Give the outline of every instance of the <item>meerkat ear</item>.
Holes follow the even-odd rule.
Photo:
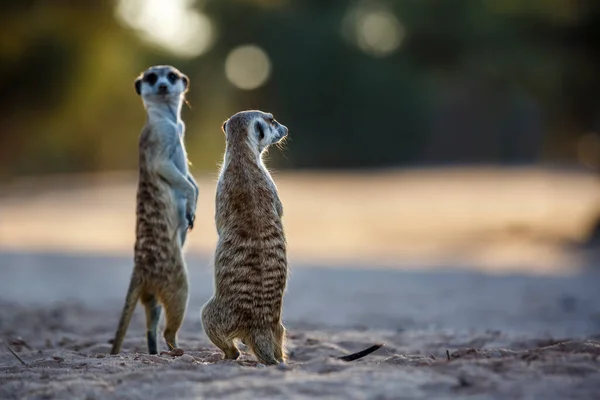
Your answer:
[[[137,78],[134,83],[135,90],[138,95],[141,95],[141,83],[142,79],[141,78]]]
[[[186,75],[182,74],[181,73],[181,78],[185,89],[187,90],[189,85],[189,79]]]
[[[226,121],[224,121],[221,128],[223,133],[226,133],[226,125],[228,121],[227,119]]]

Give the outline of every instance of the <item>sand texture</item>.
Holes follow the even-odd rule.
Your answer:
[[[120,356],[108,356],[129,274],[129,259],[119,258],[11,253],[0,256],[0,339],[0,399],[93,399],[306,398],[389,399],[499,398],[594,399],[600,391],[600,278],[594,271],[569,277],[491,276],[475,272],[407,271],[296,267],[286,298],[285,318],[289,333],[290,358],[288,368],[258,366],[247,352],[236,362],[224,361],[202,332],[199,309],[211,291],[209,260],[190,257],[190,280],[195,283],[186,320],[179,335],[183,355],[145,355],[143,311],[137,308]],[[333,358],[367,347],[376,342],[386,343],[382,349],[360,360],[348,363]],[[23,365],[4,347],[7,342],[28,365]]]

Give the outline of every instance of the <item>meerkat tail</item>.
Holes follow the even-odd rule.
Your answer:
[[[361,351],[344,356],[338,357],[336,358],[343,361],[347,361],[348,362],[356,360],[366,356],[372,353],[377,350],[383,346],[383,344],[376,344],[374,345],[369,347]]]
[[[141,294],[141,286],[135,277],[132,277],[127,293],[125,302],[119,323],[117,331],[115,335],[110,355],[111,354],[117,354],[120,352],[122,343],[132,316]]]
[[[253,331],[246,340],[248,346],[260,363],[267,365],[273,365],[279,363],[275,356],[275,342],[272,333],[268,331]]]

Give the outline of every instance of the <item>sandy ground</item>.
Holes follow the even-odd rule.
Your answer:
[[[289,330],[289,368],[259,368],[247,353],[237,362],[224,362],[201,330],[199,309],[212,292],[209,260],[190,256],[190,279],[193,286],[188,313],[180,334],[180,346],[186,353],[181,357],[145,355],[143,312],[138,307],[126,339],[122,356],[107,356],[127,284],[130,265],[129,258],[6,253],[0,257],[0,339],[15,349],[28,366],[23,365],[4,348],[0,349],[0,399],[84,399],[127,398],[135,399],[270,398],[430,399],[435,398],[597,398],[600,388],[600,276],[592,271],[571,276],[492,276],[478,272],[433,270],[427,272],[395,270],[330,268],[295,266],[285,302],[285,322]],[[349,364],[332,358],[368,347],[377,341],[386,345],[368,357]]]
[[[108,356],[131,270],[131,179],[100,179],[92,186],[51,182],[41,191],[24,182],[0,189],[0,399],[142,399],[259,398],[438,399],[454,398],[501,399],[595,399],[600,391],[600,273],[594,253],[582,253],[564,245],[585,235],[586,219],[598,206],[598,183],[588,177],[534,171],[526,173],[461,174],[459,179],[425,171],[414,174],[348,177],[282,176],[280,190],[284,193],[292,269],[285,301],[284,319],[289,331],[289,363],[286,368],[257,366],[250,355],[244,354],[238,362],[224,362],[201,330],[200,307],[212,295],[211,244],[214,239],[209,194],[187,252],[191,289],[188,312],[179,336],[184,355],[145,355],[144,322],[141,306],[135,311],[121,356]],[[359,361],[346,363],[333,358],[382,342],[385,347]],[[503,187],[503,197],[486,185],[491,176]],[[309,213],[317,213],[321,229],[311,229]],[[323,198],[340,205],[319,207],[314,192]],[[378,193],[374,205],[360,195],[368,190]],[[15,350],[26,366],[8,351],[6,343]]]

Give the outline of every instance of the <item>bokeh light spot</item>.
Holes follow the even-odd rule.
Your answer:
[[[390,55],[399,48],[405,37],[405,30],[403,26],[394,14],[386,8],[380,5],[371,5],[361,4],[350,9],[344,18],[342,25],[342,35],[349,42],[356,46],[364,52],[375,57],[384,57]]]
[[[358,45],[364,51],[375,56],[385,56],[396,50],[399,46],[404,36],[403,30],[400,24],[394,15],[387,11],[373,11],[365,14],[358,20]]]
[[[178,56],[189,58],[198,56],[206,52],[211,46],[213,42],[213,25],[209,17],[193,8],[194,0],[119,0],[116,9],[117,16],[127,25],[135,29],[142,38],[163,48]]]
[[[228,80],[236,87],[243,90],[253,90],[265,84],[269,77],[271,72],[271,63],[267,54],[262,48],[252,45],[245,45],[234,48],[228,55],[225,61],[225,72]]]

